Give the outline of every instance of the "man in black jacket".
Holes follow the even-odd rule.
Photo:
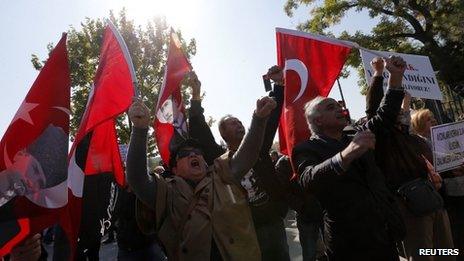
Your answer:
[[[159,246],[157,238],[155,234],[147,235],[142,232],[138,226],[136,218],[136,197],[128,185],[126,188],[119,190],[118,197],[115,209],[117,238],[118,248],[118,261],[141,260],[152,260],[161,261],[166,260],[166,257]]]
[[[277,128],[283,103],[283,76],[282,69],[276,65],[269,69],[267,76],[275,82],[274,89],[269,95],[277,101],[277,106],[272,112],[267,122],[264,139],[259,158],[252,169],[241,181],[242,187],[248,192],[248,201],[251,211],[262,255],[262,260],[289,260],[289,253],[285,230],[284,221],[288,208],[284,196],[284,191],[275,173],[274,165],[269,154]],[[212,164],[213,160],[226,152],[231,155],[236,151],[244,136],[245,130],[241,122],[236,118],[230,115],[223,117],[219,123],[219,129],[222,137],[227,144],[228,150],[217,144],[205,119],[201,105],[200,88],[201,84],[193,72],[188,82],[192,89],[191,107],[189,113],[189,132],[191,137],[198,140],[204,149],[204,157],[208,164]]]
[[[389,84],[389,89],[385,97],[384,103],[374,116],[364,126],[365,131],[359,131],[352,139],[342,133],[346,125],[346,119],[339,104],[332,98],[316,97],[305,106],[305,114],[312,134],[311,138],[295,147],[293,151],[293,162],[300,176],[300,183],[303,188],[316,196],[324,210],[324,238],[327,249],[328,260],[399,260],[394,241],[404,237],[405,229],[399,211],[395,208],[394,199],[386,187],[383,176],[376,164],[372,151],[375,147],[375,134],[381,129],[394,124],[398,115],[404,94],[401,83],[406,64],[400,57],[393,57],[385,60],[387,68],[390,73]]]
[[[284,155],[277,161],[276,168],[276,172],[282,181],[282,186],[287,190],[286,197],[290,209],[296,210],[296,218],[299,240],[302,250],[303,261],[315,261],[317,257],[322,255],[322,250],[317,244],[320,237],[320,233],[322,222],[322,209],[317,199],[311,193],[306,193],[299,184],[297,179],[292,179],[293,171],[289,157]]]
[[[430,179],[438,192],[442,181],[440,176],[428,170],[428,165],[424,158],[430,162],[434,162],[432,152],[426,140],[409,132],[410,118],[410,95],[406,95],[404,99],[401,111],[397,119],[397,124],[392,128],[385,128],[382,134],[377,140],[375,155],[377,164],[383,173],[387,186],[392,192],[396,192],[403,185],[418,179],[423,181]],[[421,215],[414,214],[407,205],[413,204],[401,197],[397,200],[407,228],[407,235],[403,242],[407,260],[431,260],[431,257],[423,256],[419,254],[419,249],[432,249],[436,248],[447,249],[454,249],[453,240],[447,211],[442,206]],[[370,61],[374,71],[374,76],[368,90],[366,97],[366,112],[368,116],[372,117],[369,112],[376,110],[380,105],[383,95],[383,82],[382,71],[384,70],[382,61],[378,57]],[[454,258],[446,256],[445,260],[454,260]]]

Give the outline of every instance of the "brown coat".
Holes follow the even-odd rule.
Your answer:
[[[207,175],[194,189],[182,178],[176,176],[166,179],[157,176],[157,190],[155,212],[155,225],[152,220],[146,220],[150,217],[143,214],[139,207],[136,215],[146,229],[148,222],[155,226],[159,238],[165,247],[169,260],[210,260],[211,246],[213,237],[216,243],[223,260],[261,260],[261,255],[245,193],[236,180],[230,173],[228,155],[226,154],[216,160]],[[196,203],[189,205],[196,198]],[[182,229],[183,219],[186,223]],[[191,209],[190,214],[186,213]]]

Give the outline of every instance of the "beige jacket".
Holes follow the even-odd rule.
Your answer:
[[[229,172],[229,155],[225,154],[217,159],[205,178],[194,189],[183,179],[176,176],[166,179],[157,176],[157,191],[155,213],[138,203],[137,218],[143,231],[156,231],[162,243],[166,249],[169,260],[210,260],[211,247],[213,238],[224,260],[261,260],[261,255],[250,211],[247,202],[245,193],[238,182]],[[191,206],[191,202],[197,196],[197,202]],[[185,220],[183,230],[181,222]],[[192,212],[187,215],[190,207]]]

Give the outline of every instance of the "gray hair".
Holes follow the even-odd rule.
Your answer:
[[[314,119],[320,116],[320,106],[319,106],[323,101],[327,99],[326,97],[318,96],[311,100],[306,103],[304,107],[305,115],[306,121],[307,119],[308,126],[312,134],[320,133],[318,128],[314,123]]]

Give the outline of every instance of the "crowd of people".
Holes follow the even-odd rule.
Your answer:
[[[306,104],[304,110],[311,136],[293,148],[292,159],[271,150],[281,114],[284,97],[284,80],[282,68],[273,65],[265,76],[274,81],[274,87],[268,96],[257,100],[248,132],[240,120],[232,115],[226,115],[218,121],[219,132],[226,146],[217,143],[205,118],[201,100],[201,84],[194,72],[187,75],[186,84],[190,86],[192,93],[188,114],[189,138],[171,147],[170,162],[152,169],[147,167],[147,134],[151,125],[150,111],[140,99],[135,99],[128,112],[133,127],[127,156],[126,171],[128,186],[120,191],[115,210],[115,226],[119,260],[290,260],[284,220],[289,210],[295,211],[303,260],[399,260],[400,256],[410,260],[463,260],[464,242],[464,196],[446,188],[464,174],[464,167],[441,173],[434,172],[430,128],[437,123],[432,113],[426,109],[411,111],[411,96],[401,87],[406,64],[400,57],[374,58],[371,65],[375,73],[366,94],[366,117],[354,123],[349,122],[339,103],[332,98],[316,97]],[[14,250],[9,260],[34,260],[40,255],[40,237],[36,235]],[[384,70],[389,73],[387,90],[383,90]],[[98,260],[98,252],[92,257],[83,255],[81,259]],[[423,249],[443,250],[424,254]]]

